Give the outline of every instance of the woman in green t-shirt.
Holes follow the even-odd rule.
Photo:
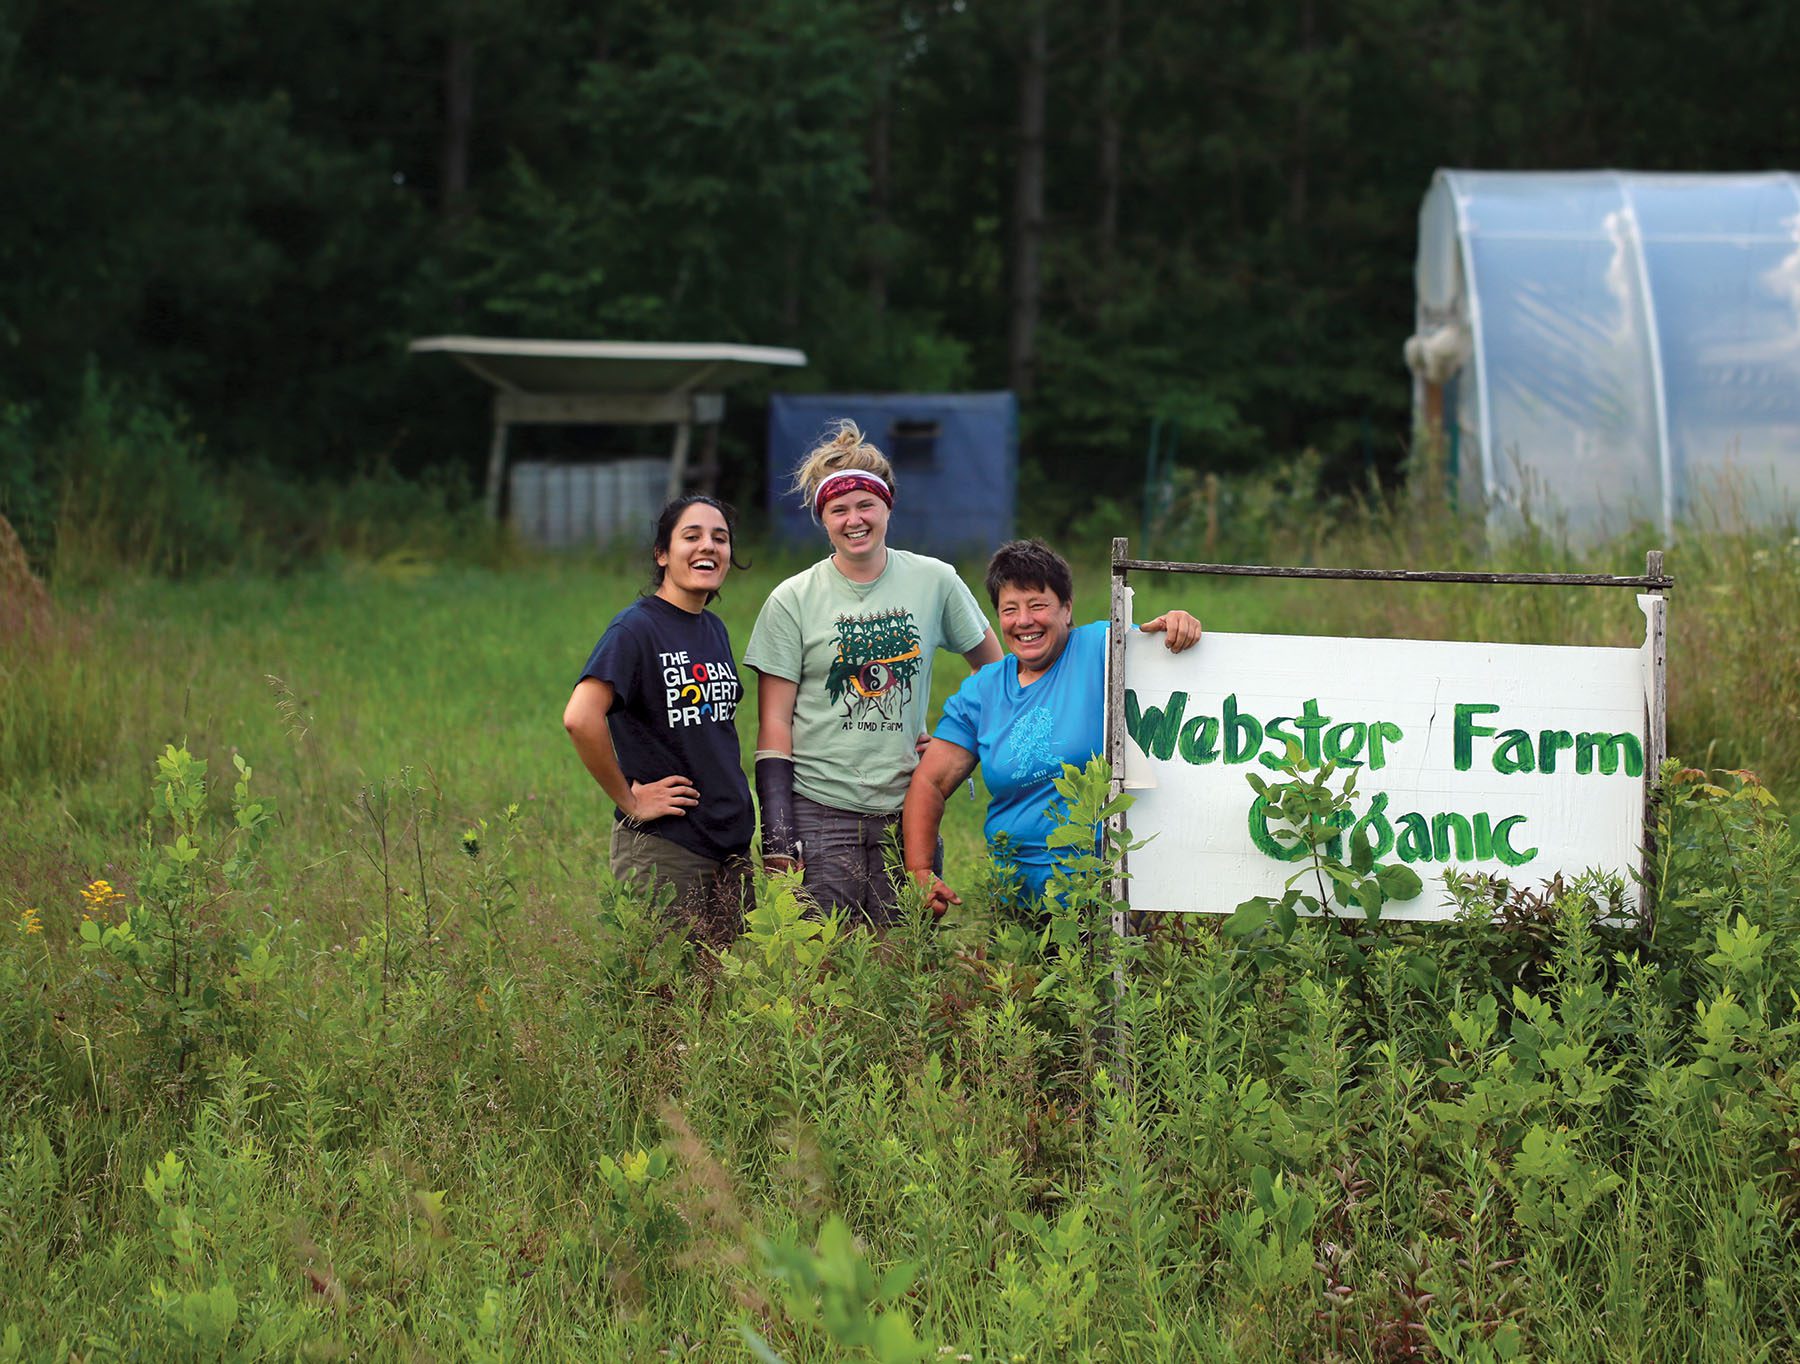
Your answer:
[[[892,466],[851,421],[844,421],[798,466],[793,483],[826,531],[832,554],[778,586],[761,609],[744,660],[760,676],[755,770],[765,868],[802,871],[804,887],[822,907],[841,906],[879,925],[893,918],[896,888],[884,864],[885,847],[895,829],[926,722],[933,656],[940,647],[963,655],[972,671],[1002,657],[998,641],[970,591],[947,563],[887,546],[886,533],[896,488]]]

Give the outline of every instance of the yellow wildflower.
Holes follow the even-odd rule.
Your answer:
[[[101,878],[90,882],[81,892],[84,903],[83,918],[90,919],[96,916],[104,917],[113,907],[124,901],[126,897],[115,889],[108,880]]]
[[[36,908],[26,908],[21,910],[15,925],[17,931],[24,935],[41,934],[43,930],[39,912]]]

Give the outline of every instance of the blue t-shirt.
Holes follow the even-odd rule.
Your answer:
[[[746,853],[754,828],[754,809],[742,767],[734,717],[742,692],[726,627],[710,610],[692,614],[652,595],[634,602],[614,617],[580,675],[610,683],[615,695],[607,720],[621,770],[629,781],[649,783],[677,774],[687,776],[699,790],[699,804],[684,816],[666,816],[637,825],[642,831],[665,838],[700,855],[719,861]]]
[[[934,735],[977,755],[991,798],[984,832],[991,843],[999,833],[1006,833],[1029,896],[1040,897],[1055,867],[1046,840],[1064,813],[1052,783],[1067,762],[1080,767],[1104,751],[1105,676],[1108,622],[1099,621],[1073,629],[1053,667],[1027,687],[1019,684],[1017,659],[1010,655],[967,678],[947,703]]]

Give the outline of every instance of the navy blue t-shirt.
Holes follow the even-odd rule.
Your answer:
[[[628,780],[647,784],[679,773],[698,787],[699,804],[683,815],[664,816],[637,827],[717,861],[747,852],[755,825],[749,786],[743,774],[734,717],[742,692],[726,626],[712,612],[689,613],[653,595],[634,602],[613,618],[580,676],[607,682],[615,693],[607,721],[621,768]]]

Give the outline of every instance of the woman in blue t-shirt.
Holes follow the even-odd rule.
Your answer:
[[[980,764],[991,796],[984,830],[990,842],[1005,834],[1029,903],[1040,898],[1055,867],[1046,839],[1058,821],[1053,783],[1067,763],[1082,766],[1103,750],[1108,621],[1072,627],[1072,574],[1068,563],[1040,540],[1005,543],[991,558],[986,580],[1009,656],[969,677],[948,701],[931,742],[912,776],[902,816],[906,868],[929,889],[931,908],[939,915],[961,898],[930,869],[946,799]],[[1202,624],[1186,611],[1172,610],[1143,625],[1142,631],[1166,633],[1169,650],[1180,653],[1200,640]]]
[[[655,528],[653,594],[641,597],[613,618],[585,666],[565,709],[564,722],[581,760],[616,806],[610,851],[613,876],[673,886],[677,907],[698,937],[715,942],[734,939],[739,927],[741,885],[754,826],[754,810],[742,767],[734,718],[742,691],[728,633],[722,621],[705,607],[716,597],[732,564],[733,509],[706,495],[689,495],[669,502]]]

